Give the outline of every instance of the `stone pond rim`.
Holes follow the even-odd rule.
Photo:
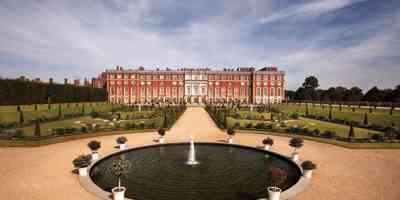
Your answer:
[[[134,164],[133,176],[129,175],[127,181],[123,182],[123,186],[127,187],[127,198],[139,200],[146,199],[158,199],[162,200],[182,198],[201,200],[206,199],[258,199],[267,197],[267,189],[265,163],[261,162],[260,155],[269,154],[272,166],[278,167],[284,169],[288,174],[289,183],[284,183],[281,199],[287,199],[294,196],[303,190],[308,181],[301,176],[302,172],[300,166],[284,156],[276,153],[242,145],[221,143],[199,142],[196,143],[196,150],[199,154],[198,160],[202,163],[193,170],[201,170],[202,173],[194,173],[183,167],[187,158],[187,153],[189,149],[189,143],[177,143],[159,144],[135,147],[120,151],[115,151],[104,156],[100,159],[92,164],[89,170],[90,176],[84,177],[80,177],[81,184],[90,192],[104,199],[110,199],[110,192],[112,187],[116,186],[111,176],[100,177],[97,175],[104,175],[104,172],[98,169],[120,155],[124,155]],[[198,193],[215,195],[214,196],[205,198],[201,195],[189,196]],[[162,155],[154,157],[156,151],[162,150],[166,152]],[[227,167],[229,161],[235,163],[235,166]],[[169,173],[154,174],[159,170]],[[208,180],[205,174],[209,173],[212,178]],[[258,159],[258,162],[249,162],[253,159]],[[182,178],[182,176],[189,176],[189,179]],[[192,187],[184,187],[191,184]],[[244,189],[247,185],[250,188]],[[157,164],[152,164],[152,162],[157,162]],[[201,180],[195,178],[199,176]],[[152,158],[147,155],[153,155]],[[154,195],[154,192],[160,196]],[[180,197],[174,194],[180,194]],[[229,186],[228,191],[226,186]]]

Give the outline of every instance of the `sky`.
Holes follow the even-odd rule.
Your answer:
[[[51,77],[60,82],[65,78],[72,79],[97,76],[103,71],[119,65],[125,68],[134,68],[141,66],[152,68],[208,67],[212,69],[220,69],[234,67],[254,67],[275,66],[286,72],[287,89],[296,89],[303,83],[306,76],[315,75],[319,80],[321,89],[333,86],[359,87],[366,90],[374,86],[381,88],[392,88],[400,84],[400,0],[223,0],[134,0],[130,1],[112,0],[49,1],[45,0],[0,0],[0,76],[12,78],[24,75],[30,78],[40,77],[43,81]]]

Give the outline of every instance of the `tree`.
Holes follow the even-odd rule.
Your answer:
[[[400,101],[400,85],[397,85],[394,90],[393,90],[387,95],[385,100],[389,102],[399,103]]]
[[[379,90],[376,86],[372,88],[364,95],[363,100],[363,101],[376,102],[383,101],[384,99],[384,95],[382,91],[380,90]]]
[[[165,132],[166,133],[164,128],[160,128],[159,130],[158,128],[158,133],[161,137],[165,136]]]
[[[293,154],[294,153],[295,153],[297,149],[301,148],[303,145],[303,140],[300,138],[292,138],[289,143],[290,146],[294,148]]]
[[[310,89],[314,90],[319,87],[318,79],[314,76],[308,76],[310,77],[306,77],[305,80],[305,81],[302,86],[306,89]]]
[[[58,106],[58,119],[62,119],[62,108],[60,103]]]
[[[20,112],[21,110],[20,105],[17,105],[17,112]]]
[[[118,189],[122,189],[121,186],[121,178],[129,173],[130,169],[132,166],[131,162],[128,160],[124,159],[120,157],[119,158],[113,161],[113,165],[111,169],[112,170],[112,174],[118,178]]]
[[[367,126],[368,124],[368,114],[366,113],[365,112],[364,117],[363,124]]]
[[[85,104],[83,102],[82,107],[82,109],[81,114],[84,115],[85,115]]]
[[[351,89],[347,90],[344,92],[343,101],[361,101],[363,97],[363,94],[361,89],[357,87],[352,87]]]
[[[352,123],[351,122],[348,136],[349,140],[353,140],[354,138],[354,128]]]
[[[90,141],[87,145],[89,147],[91,151],[95,153],[96,151],[97,153],[97,150],[101,148],[101,142],[96,140],[94,140]]]
[[[18,112],[20,113],[19,118],[19,123],[22,124],[24,123],[24,116],[23,111]]]
[[[35,111],[38,110],[38,107],[36,103],[34,106],[34,109]]]
[[[305,115],[308,116],[309,114],[308,103],[306,103],[306,108]]]
[[[35,120],[35,125],[34,136],[40,138],[41,136],[41,135],[40,120],[38,119]]]
[[[328,119],[331,120],[332,120],[332,109],[330,108],[329,110]]]

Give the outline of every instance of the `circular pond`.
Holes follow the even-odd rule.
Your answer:
[[[121,152],[107,157],[95,163],[90,172],[90,176],[94,183],[104,190],[110,192],[113,187],[117,186],[119,180],[110,173],[113,161],[120,158],[128,160],[133,164],[128,174],[121,179],[122,185],[127,188],[126,197],[137,200],[176,200],[180,199],[201,200],[253,200],[267,197],[266,187],[271,185],[272,181],[284,191],[297,183],[301,175],[301,171],[297,165],[280,155],[249,147],[204,143],[195,143],[197,165],[187,165],[189,144],[168,144],[143,147]],[[281,172],[281,181],[277,182],[272,179],[271,172],[277,169]]]

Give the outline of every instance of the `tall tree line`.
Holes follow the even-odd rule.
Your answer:
[[[80,102],[101,101],[105,101],[107,97],[107,93],[105,89],[94,88],[82,86],[76,86],[68,84],[42,83],[24,80],[14,79],[0,79],[0,105],[12,105],[35,104],[42,104],[50,102],[53,103]]]
[[[286,96],[291,100],[317,101],[349,101],[356,102],[360,101],[375,102],[387,102],[400,103],[400,85],[398,85],[392,89],[379,89],[378,87],[374,87],[369,90],[364,94],[362,90],[358,87],[354,87],[348,88],[340,86],[336,87],[331,87],[325,90],[323,89],[318,89],[319,85],[317,77],[312,76],[308,76],[305,80],[302,86],[295,91],[286,91]]]

